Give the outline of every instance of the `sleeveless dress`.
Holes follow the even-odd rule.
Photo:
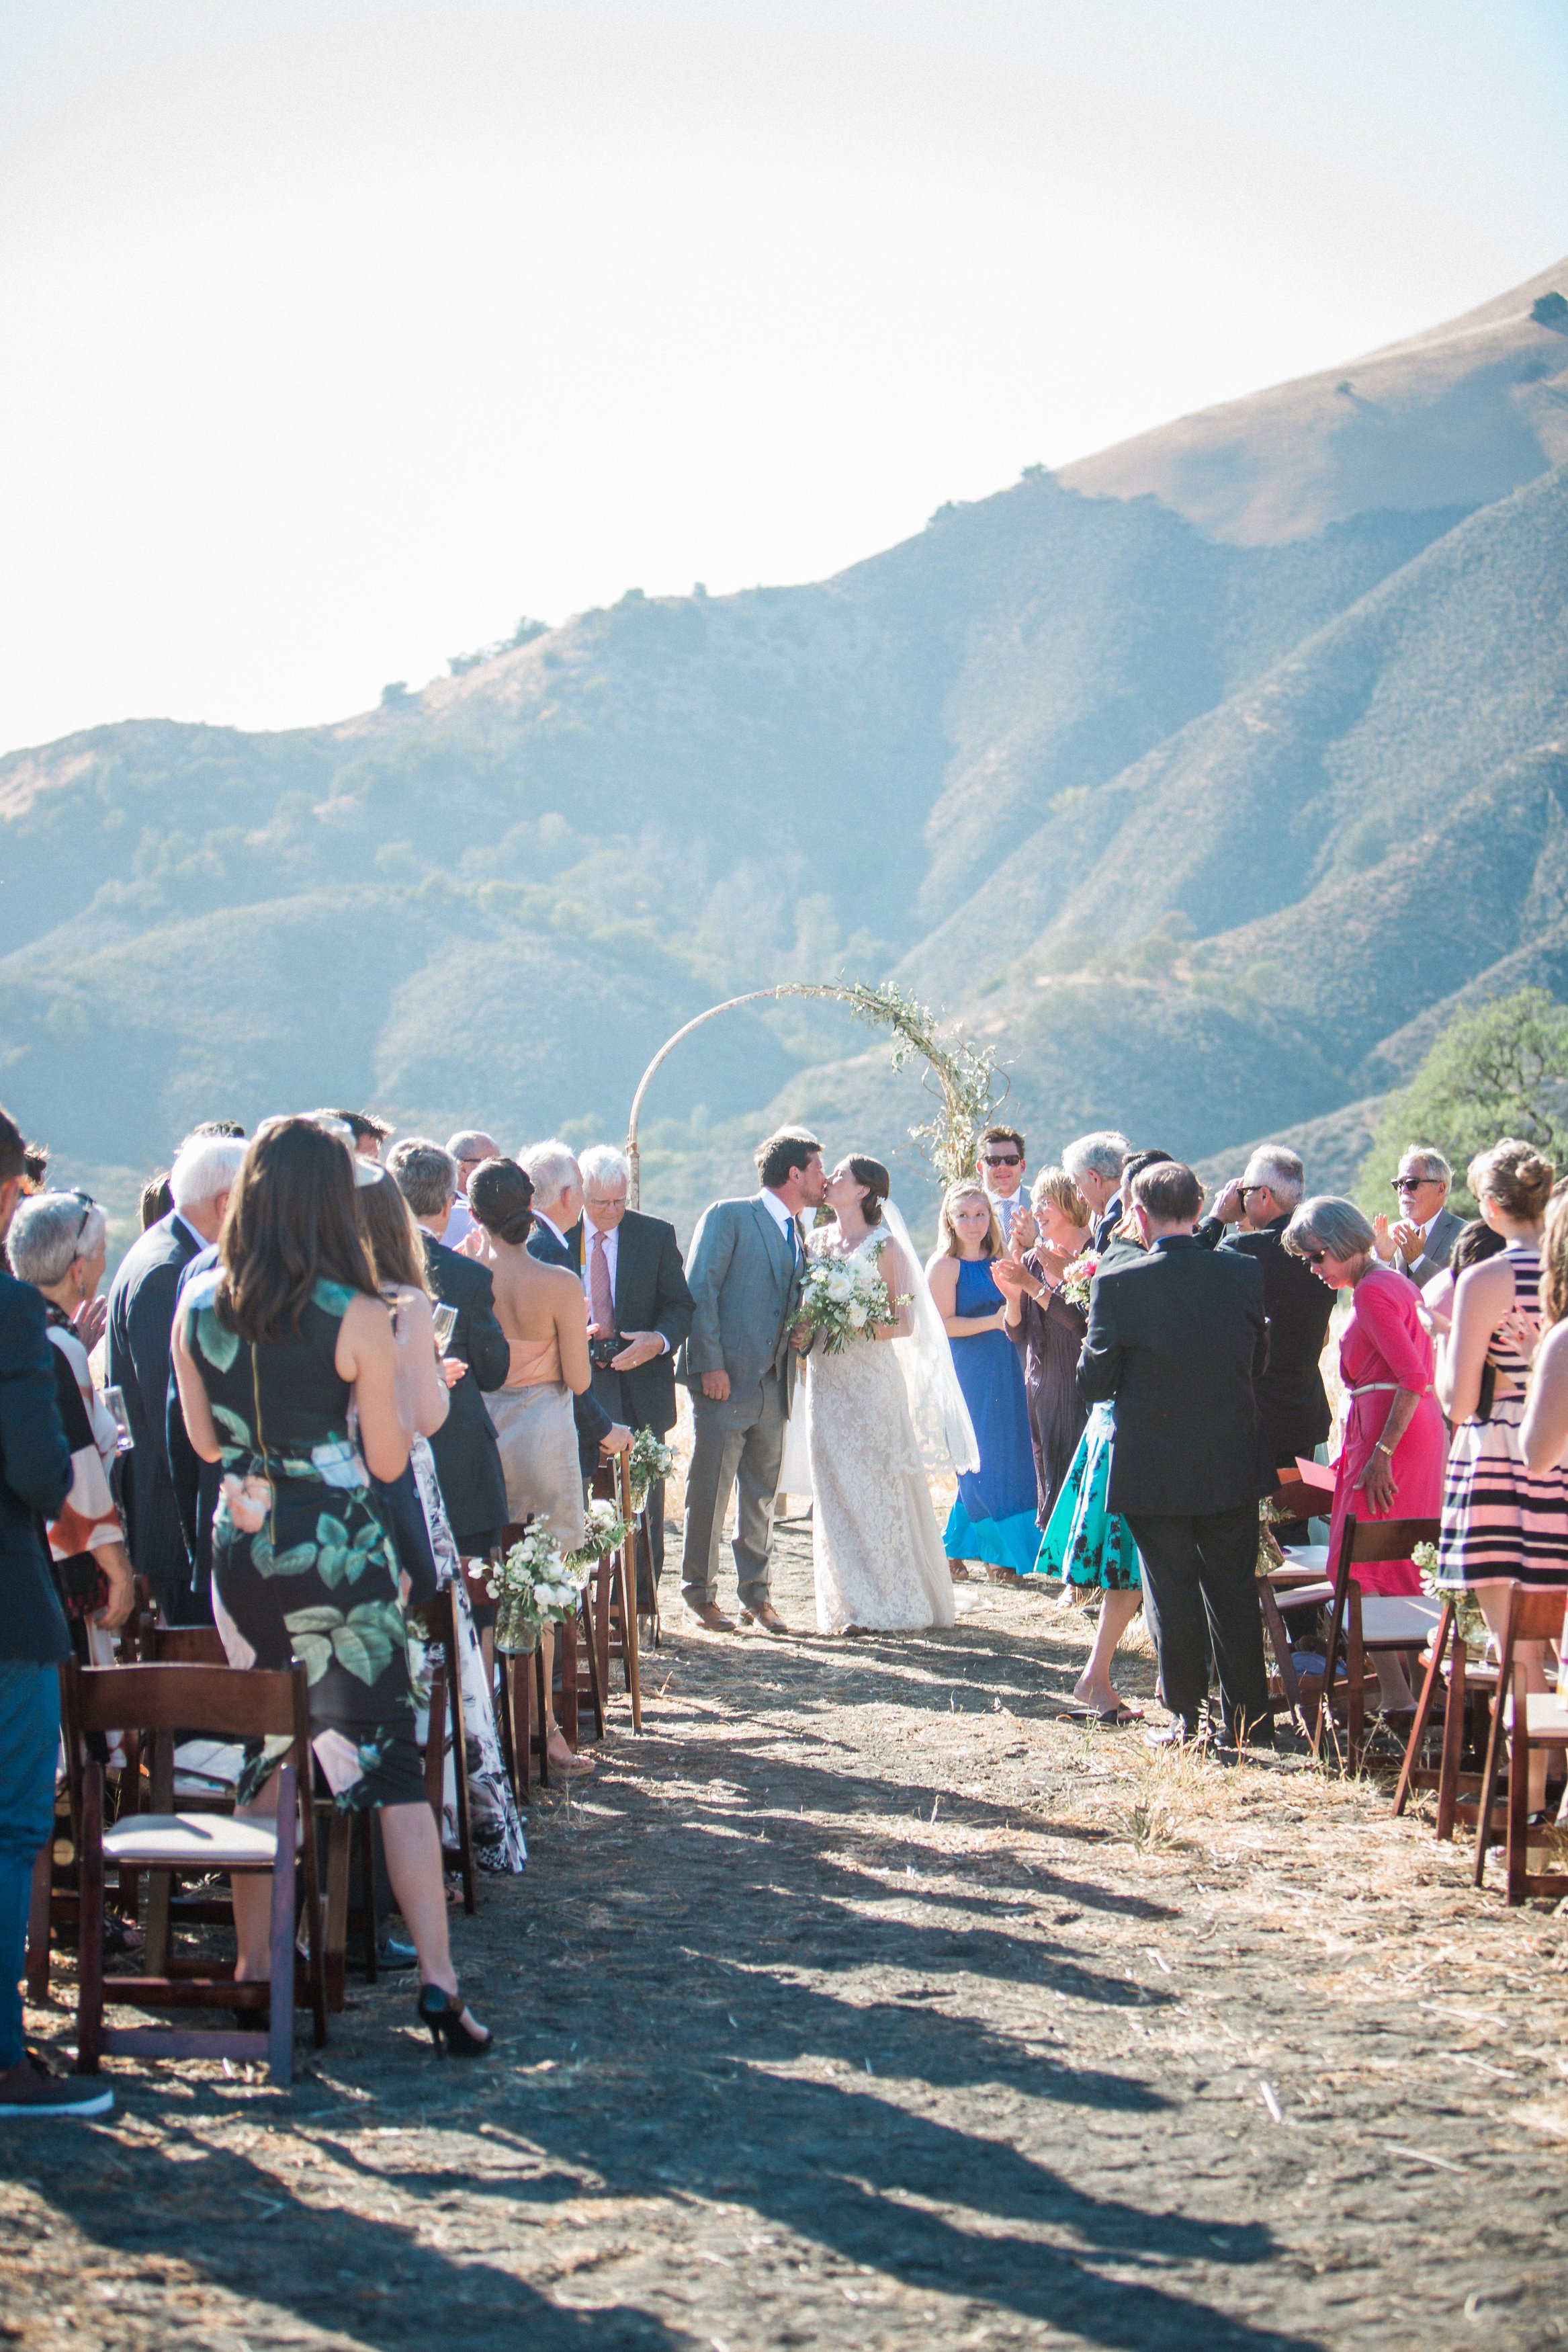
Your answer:
[[[1533,1473],[1523,1463],[1519,1445],[1529,1368],[1521,1356],[1493,1332],[1485,1360],[1513,1383],[1513,1393],[1495,1396],[1490,1416],[1461,1423],[1453,1431],[1443,1489],[1437,1583],[1455,1587],[1501,1577],[1530,1583],[1568,1583],[1568,1473],[1560,1463]],[[1539,1252],[1511,1241],[1503,1252],[1513,1271],[1515,1307],[1533,1318],[1539,1314]]]
[[[975,1430],[980,1458],[978,1471],[959,1473],[956,1496],[945,1530],[944,1546],[949,1559],[976,1559],[1024,1575],[1033,1570],[1040,1545],[1039,1498],[1026,1388],[1016,1345],[1005,1329],[952,1338],[952,1358]],[[964,1318],[994,1313],[1004,1304],[987,1259],[958,1260],[955,1314]]]
[[[1419,1292],[1408,1277],[1394,1269],[1373,1266],[1352,1292],[1352,1312],[1341,1340],[1338,1366],[1349,1402],[1330,1518],[1330,1567],[1333,1573],[1344,1518],[1353,1512],[1357,1519],[1437,1517],[1442,1502],[1446,1435],[1443,1417],[1432,1390],[1433,1342],[1421,1318]],[[1373,1511],[1364,1488],[1356,1486],[1385,1427],[1396,1387],[1415,1391],[1420,1399],[1414,1416],[1394,1451],[1390,1465],[1396,1492],[1390,1512]],[[1357,1564],[1352,1574],[1364,1591],[1390,1595],[1419,1593],[1421,1574],[1412,1560]]]
[[[507,1383],[484,1400],[497,1440],[506,1485],[508,1518],[519,1524],[531,1517],[546,1526],[566,1552],[581,1548],[585,1534],[583,1483],[571,1393],[562,1377],[558,1340],[554,1332],[544,1341],[509,1341],[510,1359]]]
[[[302,1312],[299,1332],[256,1347],[223,1325],[214,1304],[221,1270],[214,1266],[184,1290],[186,1346],[205,1386],[222,1452],[223,1476],[213,1534],[214,1615],[232,1665],[285,1671],[297,1656],[308,1668],[313,1750],[339,1806],[348,1811],[423,1801],[423,1772],[414,1734],[415,1704],[397,1561],[349,1423],[351,1390],[335,1369],[335,1353],[342,1316],[358,1292],[320,1280]],[[237,1790],[242,1805],[258,1794],[282,1741],[249,1747]]]
[[[814,1347],[806,1360],[809,1444],[813,1496],[812,1549],[819,1629],[832,1633],[853,1624],[878,1631],[914,1630],[956,1622],[952,1583],[913,1425],[897,1342],[852,1339],[838,1355]],[[888,1237],[873,1230],[855,1254],[878,1257]],[[807,1246],[812,1257],[832,1255],[822,1237],[813,1234]]]

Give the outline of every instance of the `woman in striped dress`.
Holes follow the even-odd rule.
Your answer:
[[[1521,1441],[1527,1379],[1538,1329],[1541,1239],[1556,1171],[1529,1143],[1511,1138],[1471,1161],[1467,1179],[1487,1223],[1504,1239],[1502,1252],[1462,1273],[1455,1288],[1452,1325],[1438,1357],[1437,1392],[1454,1427],[1443,1502],[1438,1580],[1448,1587],[1474,1586],[1490,1626],[1500,1633],[1510,1580],[1568,1585],[1568,1475],[1560,1461],[1535,1471],[1527,1466]],[[1533,1643],[1520,1656],[1528,1688],[1546,1688],[1544,1653]],[[1545,1752],[1532,1759],[1531,1805],[1536,1811],[1544,1801]],[[1489,1366],[1494,1375],[1490,1413],[1481,1411],[1482,1376]]]

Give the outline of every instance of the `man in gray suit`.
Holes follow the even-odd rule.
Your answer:
[[[758,1148],[758,1194],[711,1203],[698,1223],[686,1271],[695,1313],[677,1373],[691,1389],[695,1440],[687,1482],[683,1553],[683,1595],[694,1616],[711,1632],[735,1630],[716,1601],[719,1540],[730,1493],[739,1480],[738,1519],[733,1550],[743,1619],[778,1635],[789,1632],[769,1599],[770,1552],[784,1433],[799,1360],[790,1344],[805,1261],[800,1212],[821,1202],[825,1180],[819,1142],[799,1130],[782,1130]]]
[[[1463,1223],[1446,1204],[1453,1176],[1450,1165],[1440,1152],[1427,1147],[1410,1147],[1403,1153],[1394,1188],[1399,1214],[1394,1223],[1382,1214],[1374,1219],[1376,1254],[1421,1286],[1448,1267]]]

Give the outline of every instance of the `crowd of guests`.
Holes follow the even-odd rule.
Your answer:
[[[663,1437],[675,1423],[674,1361],[692,1313],[673,1226],[627,1208],[627,1161],[608,1146],[578,1158],[555,1139],[508,1158],[482,1132],[389,1143],[390,1126],[366,1112],[322,1110],[267,1119],[250,1139],[232,1120],[204,1123],[142,1193],[141,1232],[103,1297],[107,1213],[86,1193],[48,1189],[47,1152],[0,1117],[0,1559],[8,1606],[0,1615],[0,2112],[102,2113],[111,2096],[96,2080],[57,2080],[23,2049],[19,1981],[32,1867],[54,1820],[60,1662],[108,1663],[140,1597],[165,1625],[214,1624],[235,1666],[308,1664],[314,1764],[341,1809],[374,1813],[378,1849],[408,1940],[382,1937],[382,1964],[418,1968],[420,2021],[442,2050],[478,2056],[491,2039],[460,1997],[450,1949],[440,1832],[426,1799],[410,1621],[444,1581],[453,1586],[471,1752],[466,1759],[481,1864],[520,1868],[523,1835],[496,1738],[486,1604],[474,1602],[463,1563],[487,1561],[531,1519],[580,1549],[591,1475],[645,1428]],[[235,1875],[236,1979],[265,1979],[269,1970],[267,1881]],[[653,1612],[664,1554],[663,1484],[655,1479],[639,1536],[638,1610]],[[269,1818],[277,1801],[275,1760],[260,1744],[246,1752],[235,1795],[242,1813]],[[547,1696],[545,1734],[553,1769],[591,1769],[565,1741]]]
[[[1261,1146],[1208,1206],[1190,1169],[1111,1129],[1080,1137],[1026,1189],[1026,1143],[1018,1130],[993,1126],[981,1139],[975,1179],[948,1187],[940,1214],[947,1278],[931,1269],[979,1443],[979,1469],[961,1476],[946,1538],[955,1573],[1042,1574],[1101,1597],[1094,1645],[1074,1694],[1075,1712],[1110,1725],[1138,1720],[1111,1679],[1118,1643],[1142,1607],[1150,1620],[1171,1728],[1149,1737],[1163,1743],[1207,1736],[1210,1673],[1218,1673],[1220,1738],[1268,1742],[1271,1735],[1255,1580],[1260,1499],[1322,1452],[1334,1421],[1322,1368],[1336,1297],[1346,1308],[1337,1345],[1343,1412],[1328,1534],[1334,1559],[1346,1517],[1441,1519],[1437,1584],[1469,1588],[1499,1632],[1511,1580],[1568,1585],[1568,1181],[1530,1143],[1507,1138],[1472,1160],[1466,1176],[1480,1214],[1466,1223],[1448,1205],[1454,1173],[1440,1151],[1414,1146],[1401,1157],[1390,1213],[1368,1217],[1349,1199],[1307,1195],[1302,1161],[1283,1146]],[[1417,1593],[1421,1573],[1412,1559],[1355,1566],[1367,1591]],[[1385,1712],[1408,1715],[1416,1702],[1396,1654],[1377,1657]],[[1521,1660],[1531,1687],[1545,1686],[1546,1653],[1537,1644]],[[1537,1756],[1531,1805],[1542,1803],[1546,1764]],[[1306,1539],[1303,1521],[1276,1530],[1285,1541]]]

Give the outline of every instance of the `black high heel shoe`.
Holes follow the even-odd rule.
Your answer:
[[[421,1987],[417,2003],[417,2015],[428,2029],[437,2055],[455,2054],[465,2058],[486,2055],[493,2045],[494,2034],[473,2021],[461,1999],[442,1988],[427,1984]]]

